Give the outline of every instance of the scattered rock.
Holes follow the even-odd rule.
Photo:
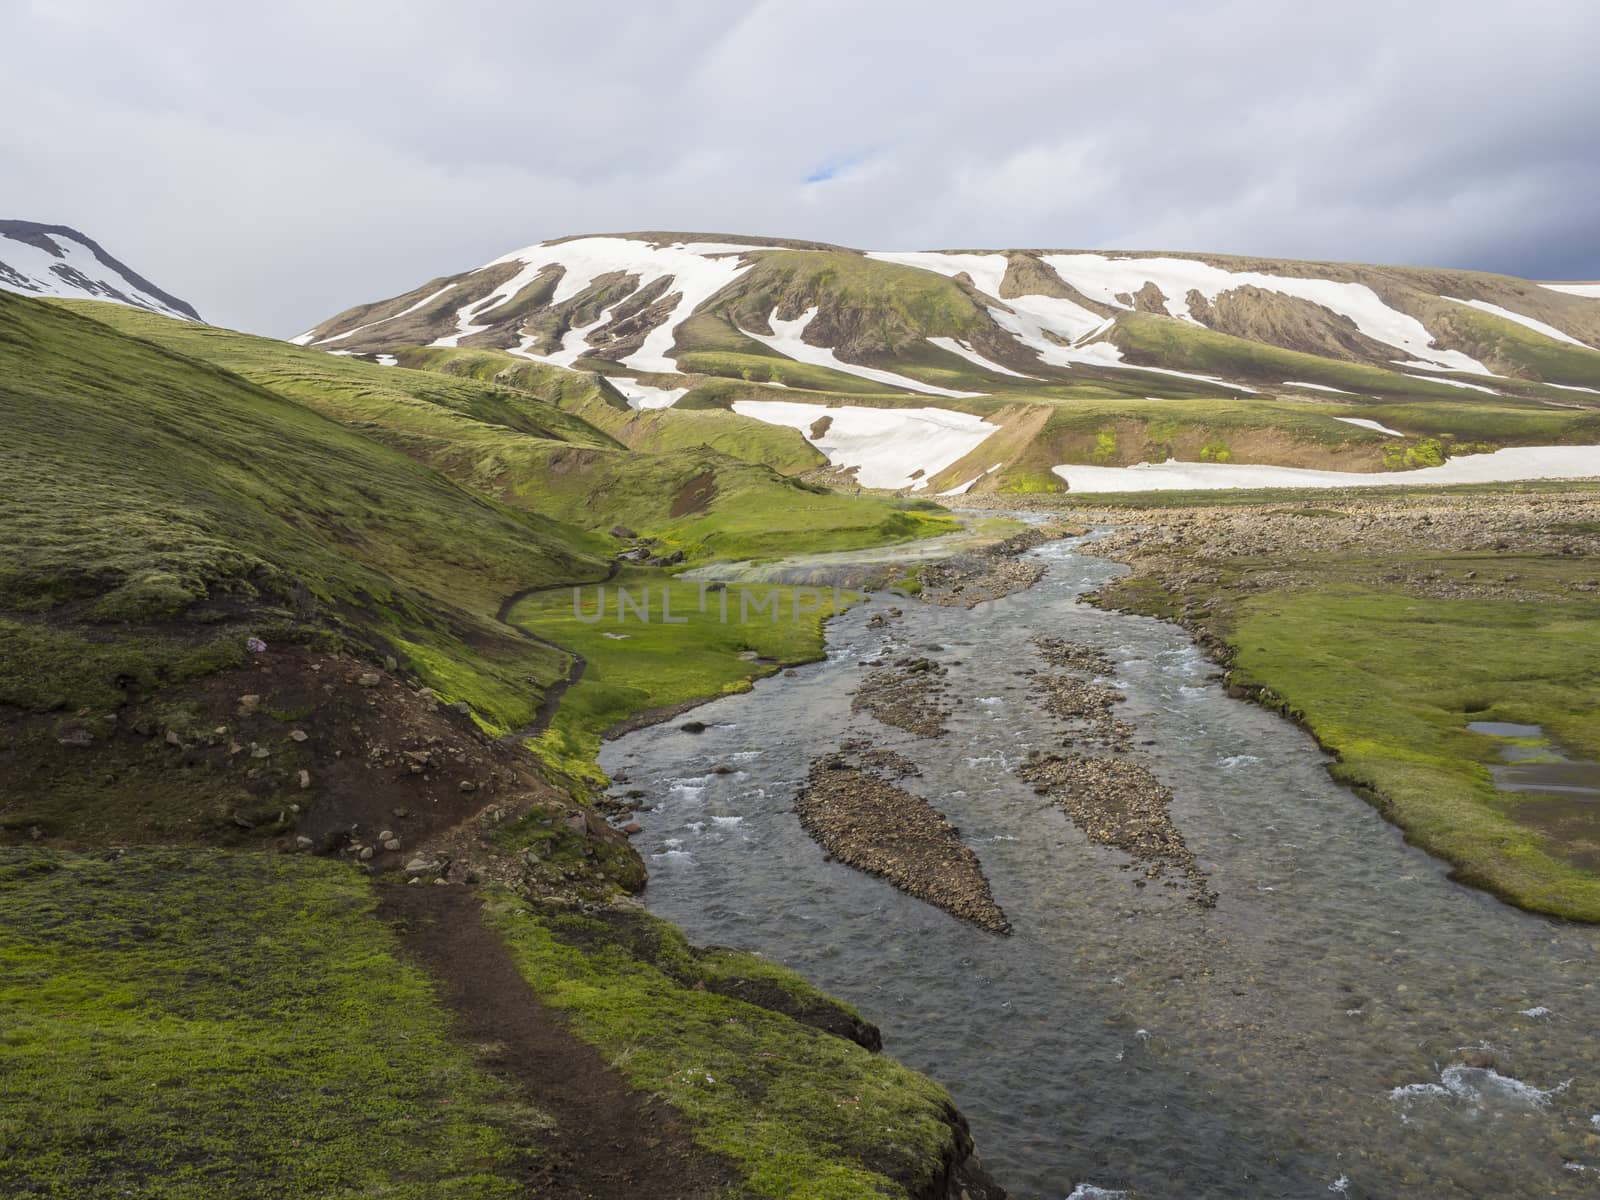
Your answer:
[[[356,681],[359,686],[364,687],[377,687],[382,681],[382,676],[375,672],[363,672],[358,676]]]
[[[303,743],[307,741],[309,736],[305,731],[296,728],[289,733],[289,739],[297,743]]]
[[[298,785],[302,790],[310,788],[311,783],[311,778],[308,770],[303,769],[298,772]]]
[[[857,869],[883,877],[899,889],[993,933],[1010,933],[1010,925],[995,901],[975,853],[961,841],[958,829],[927,801],[885,780],[843,750],[815,762],[795,808],[805,829],[837,859]]]
[[[693,720],[684,723],[679,726],[680,730],[684,732],[695,734],[703,733],[707,726],[701,721]]]

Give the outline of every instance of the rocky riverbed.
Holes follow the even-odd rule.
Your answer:
[[[925,799],[896,784],[918,773],[916,766],[900,755],[855,739],[815,761],[795,807],[804,828],[835,857],[857,869],[885,878],[897,888],[993,933],[1010,933],[1010,925],[994,899],[976,854],[962,842],[959,829]]]

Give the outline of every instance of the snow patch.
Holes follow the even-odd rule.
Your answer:
[[[1600,477],[1600,446],[1555,446],[1551,447],[1512,447],[1491,453],[1452,458],[1439,467],[1381,473],[1342,472],[1257,464],[1224,464],[1174,461],[1125,467],[1059,465],[1051,468],[1073,491],[1092,492],[1240,489],[1280,487],[1327,488],[1435,485]]]
[[[1502,395],[1499,391],[1489,387],[1436,375],[1431,375],[1426,377],[1413,375],[1412,378],[1425,378],[1427,381],[1486,393],[1492,395]],[[1440,369],[1428,363],[1419,361],[1397,362],[1398,366],[1432,371]]]
[[[1068,348],[1045,336],[1047,332],[1076,346],[1107,331],[1112,321],[1069,299],[1029,295],[1000,300],[1001,285],[1008,265],[1007,256],[999,254],[947,254],[928,252],[871,252],[869,258],[922,269],[951,277],[965,273],[979,291],[994,298],[997,304],[987,309],[996,323],[1023,344],[1034,350],[1047,365],[1070,366],[1072,362]]]
[[[587,237],[551,244],[539,243],[500,257],[478,271],[514,261],[525,268],[487,296],[457,311],[458,333],[435,341],[434,345],[456,346],[461,338],[488,327],[473,323],[509,300],[546,270],[558,265],[564,272],[551,297],[552,306],[567,302],[583,292],[600,276],[618,271],[637,277],[638,290],[669,277],[667,295],[678,294],[679,300],[667,318],[649,332],[638,350],[621,362],[641,372],[672,373],[678,369],[670,354],[679,326],[706,300],[733,282],[751,266],[742,261],[749,253],[780,248],[726,243],[674,243],[663,245],[619,237]],[[541,360],[568,366],[555,360],[570,353],[578,343],[569,329],[561,353]],[[596,323],[582,329],[585,349],[587,334],[600,326]],[[526,339],[521,351],[523,357],[536,358],[528,351]]]
[[[1576,296],[1593,299],[1600,299],[1600,283],[1545,283],[1538,285],[1550,290]]]
[[[1346,417],[1335,417],[1338,421],[1384,434],[1401,437],[1406,436],[1399,431],[1385,426],[1378,422],[1370,419]]]
[[[746,336],[796,361],[826,367],[898,389],[952,398],[980,397],[986,393],[957,391],[921,382],[893,372],[847,362],[838,358],[831,348],[812,345],[803,340],[802,333],[819,312],[819,307],[813,306],[793,320],[779,320],[775,308],[767,320],[774,332],[770,335],[741,330]]]
[[[963,341],[947,337],[927,337],[927,341],[932,344],[966,359],[985,370],[1011,377],[1025,379],[1035,379],[1036,377],[1026,375],[994,362],[977,353],[970,345]]]
[[[645,384],[632,377],[609,376],[607,381],[620,392],[632,409],[662,409],[671,407],[691,390],[688,386],[672,389],[664,389]]]
[[[71,299],[91,299],[119,303],[187,321],[194,319],[142,290],[126,277],[101,260],[89,246],[64,233],[37,233],[61,251],[58,257],[39,246],[0,234],[0,263],[10,272],[0,271],[0,289],[24,295]],[[20,280],[9,279],[9,272],[19,274]]]
[[[999,428],[974,415],[937,408],[877,408],[854,406],[827,407],[794,402],[741,400],[733,403],[732,411],[758,420],[797,429],[838,468],[856,467],[858,481],[865,487],[899,489],[923,483],[969,453]],[[812,438],[811,428],[824,416],[832,419],[820,437]]]
[[[1225,292],[1249,286],[1305,300],[1349,318],[1364,335],[1447,369],[1489,375],[1486,366],[1460,352],[1435,348],[1433,338],[1420,321],[1385,304],[1368,286],[1358,283],[1274,275],[1255,271],[1229,271],[1201,261],[1163,257],[1143,258],[1113,258],[1100,254],[1041,255],[1041,259],[1064,281],[1089,298],[1113,307],[1130,308],[1118,295],[1134,295],[1153,282],[1163,294],[1166,313],[1196,324],[1189,308],[1189,292],[1196,292],[1212,303]]]
[[[1440,297],[1445,299],[1477,309],[1516,323],[1552,339],[1585,348],[1590,348],[1584,342],[1544,322],[1481,300],[1465,300],[1452,297]]]
[[[1339,394],[1355,394],[1339,388],[1302,381],[1285,381],[1282,386],[1287,387],[1295,387]]]
[[[450,284],[434,292],[399,312],[362,325],[347,331],[311,342],[311,334],[307,333],[293,340],[295,344],[319,346],[330,343],[343,340],[363,331],[408,315],[424,307],[456,285]]]

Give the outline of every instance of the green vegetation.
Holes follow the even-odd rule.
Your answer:
[[[394,936],[374,915],[369,885],[353,869],[316,859],[136,849],[107,858],[0,848],[0,1192],[12,1197],[137,1196],[176,1200],[248,1195],[481,1200],[522,1195],[512,1159],[536,1143],[545,1118],[517,1102],[447,1036],[447,1021],[423,976],[397,959]]]
[[[735,1164],[749,1194],[780,1200],[857,1200],[860,1196],[917,1196],[937,1179],[952,1142],[950,1100],[933,1082],[857,1045],[719,992],[731,976],[759,977],[798,998],[815,994],[803,981],[780,968],[745,955],[696,956],[674,928],[641,913],[624,928],[604,917],[526,907],[504,897],[489,910],[489,919],[505,939],[523,975],[544,1002],[566,1014],[578,1036],[594,1045],[642,1091],[660,1096],[684,1115],[701,1144]]]
[[[1537,380],[1586,387],[1600,387],[1600,351],[1557,341],[1513,321],[1464,305],[1455,305],[1441,322],[1452,338],[1452,344],[1461,343],[1474,356],[1505,372],[1525,373]]]
[[[1528,909],[1600,922],[1600,879],[1587,861],[1600,843],[1600,818],[1567,813],[1557,831],[1544,804],[1496,791],[1488,767],[1498,760],[1495,742],[1466,730],[1468,721],[1493,720],[1538,725],[1577,757],[1600,758],[1600,701],[1592,683],[1600,673],[1600,595],[1573,586],[1594,576],[1593,562],[1570,556],[1412,554],[1395,557],[1230,560],[1215,584],[1173,591],[1155,578],[1135,578],[1110,590],[1115,605],[1170,618],[1189,604],[1209,605],[1205,625],[1234,648],[1231,681],[1300,721],[1339,756],[1332,773],[1367,793],[1415,842],[1456,864],[1458,876]],[[1410,586],[1402,576],[1466,582],[1470,574],[1515,583],[1509,596],[1464,595],[1442,600]]]
[[[654,453],[705,446],[743,461],[765,465],[787,474],[824,464],[825,458],[796,431],[745,417],[726,410],[725,390],[739,386],[723,379],[697,383],[688,395],[666,410],[636,410],[629,408],[622,396],[599,378],[519,358],[500,351],[422,347],[403,351],[397,357],[403,366],[470,378],[518,389],[569,412],[633,450]],[[662,387],[682,386],[670,378],[640,377],[643,383],[659,382]]]
[[[519,627],[580,653],[587,663],[581,680],[567,692],[551,727],[530,746],[550,766],[572,776],[599,778],[594,763],[603,731],[635,714],[749,689],[751,680],[787,665],[813,660],[822,654],[822,622],[834,612],[832,590],[739,584],[723,589],[643,571],[625,573],[609,584],[530,595],[512,608],[508,618]]]
[[[1132,357],[1152,359],[1161,367],[1280,384],[1287,380],[1318,384],[1362,395],[1417,397],[1460,402],[1461,391],[1449,385],[1416,378],[1403,373],[1286,349],[1218,332],[1169,317],[1145,313],[1121,313],[1110,338]]]
[[[565,673],[566,656],[506,630],[494,619],[503,597],[527,586],[603,576],[607,543],[581,530],[498,503],[305,406],[227,371],[122,334],[63,308],[4,295],[0,297],[0,393],[9,426],[0,453],[0,535],[9,550],[0,570],[0,607],[17,614],[71,608],[92,623],[75,635],[52,623],[7,624],[4,635],[13,659],[7,677],[26,680],[54,672],[47,694],[11,695],[32,707],[92,695],[105,700],[105,680],[181,678],[203,660],[192,647],[244,622],[251,630],[310,622],[397,649],[447,698],[467,700],[506,727],[529,721],[543,686]],[[93,621],[142,622],[95,633]],[[119,644],[84,652],[84,639]],[[163,327],[184,324],[135,314]]]
[[[592,417],[621,435],[629,422],[663,427],[679,420],[673,411],[637,415],[595,378],[531,362],[504,367],[510,357],[489,351],[415,351],[405,358],[439,370],[388,368],[106,305],[108,318],[174,349],[205,355],[229,370],[236,370],[503,503],[536,513],[554,533],[591,554],[606,554],[611,546],[591,537],[620,524],[682,550],[693,560],[760,558],[786,552],[850,549],[948,532],[955,524],[945,516],[907,513],[893,501],[873,497],[849,497],[784,478],[771,469],[698,444],[656,453],[632,452],[583,417]],[[688,442],[692,429],[762,452],[789,447],[769,457],[816,457],[798,434],[717,410],[690,413],[678,434],[654,438],[660,444]],[[524,587],[545,584],[563,576],[541,571],[525,580]],[[595,578],[599,571],[568,572],[567,579]]]

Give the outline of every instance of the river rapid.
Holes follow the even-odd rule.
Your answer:
[[[1034,588],[966,611],[878,597],[830,622],[826,660],[697,709],[698,735],[666,723],[608,743],[601,766],[641,791],[637,844],[652,874],[644,902],[700,942],[750,949],[796,969],[882,1025],[886,1052],[941,1081],[969,1120],[987,1169],[1018,1198],[1387,1197],[1532,1197],[1600,1195],[1600,931],[1528,915],[1458,884],[1354,794],[1332,782],[1310,737],[1277,717],[1223,693],[1216,669],[1176,626],[1081,604],[1079,599],[1124,569],[1062,541],[1031,552],[1049,568]],[[1018,672],[1046,667],[1029,640],[1038,632],[1090,644],[1116,660],[1117,715],[1137,728],[1132,756],[1174,790],[1173,817],[1220,897],[1214,910],[1196,906],[1187,890],[1137,886],[1124,854],[1095,844],[1014,773],[1030,751],[1060,748],[1060,732]],[[1015,935],[989,935],[836,861],[806,835],[791,809],[813,759],[855,735],[895,749],[922,769],[903,784],[946,813],[978,855]],[[921,739],[849,711],[864,661],[912,652],[939,660],[960,703],[943,739]],[[905,614],[874,629],[868,621],[893,603]]]

